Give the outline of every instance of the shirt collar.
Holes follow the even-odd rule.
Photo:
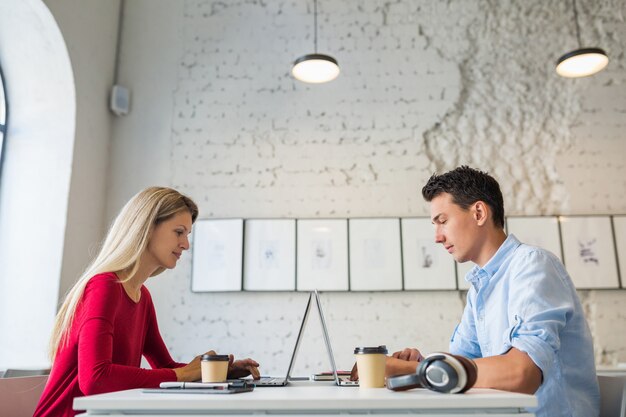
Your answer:
[[[496,274],[502,264],[517,247],[521,245],[521,243],[513,234],[509,234],[505,240],[490,260],[481,268],[477,265],[469,271],[465,280],[472,284],[476,284],[480,281],[491,278],[495,274]]]

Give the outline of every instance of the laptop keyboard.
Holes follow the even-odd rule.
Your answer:
[[[257,385],[259,384],[270,385],[279,385],[283,384],[284,380],[285,379],[281,377],[277,378],[271,377],[267,377],[269,378],[262,378],[258,380],[252,380],[251,382]]]

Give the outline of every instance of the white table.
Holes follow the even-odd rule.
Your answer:
[[[257,387],[253,392],[224,395],[209,394],[145,393],[140,389],[75,398],[74,409],[87,411],[83,416],[99,415],[118,416],[136,415],[181,416],[195,415],[220,416],[234,416],[266,414],[322,416],[375,414],[379,417],[402,414],[439,417],[464,415],[498,417],[514,415],[527,417],[535,415],[524,409],[538,406],[536,396],[484,389],[473,389],[464,394],[458,395],[441,394],[422,389],[417,389],[401,392],[394,392],[384,388],[376,389],[364,389],[353,387],[338,387],[328,382],[293,382],[285,387]]]

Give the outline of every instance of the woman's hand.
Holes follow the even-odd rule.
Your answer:
[[[234,356],[230,353],[229,358],[228,379],[234,379],[244,377],[250,375],[256,380],[260,379],[260,373],[258,369],[259,365],[257,362],[249,358],[244,359],[235,361]]]
[[[190,362],[186,366],[179,368],[174,368],[177,377],[177,381],[182,382],[190,382],[197,381],[201,379],[201,359],[202,355],[198,355]],[[212,350],[209,351],[204,354],[212,355],[216,355],[216,352]]]

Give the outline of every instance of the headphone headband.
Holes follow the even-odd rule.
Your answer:
[[[475,363],[471,359],[443,352],[436,352],[428,355],[419,363],[416,369],[416,373],[407,375],[387,378],[387,388],[394,390],[405,390],[421,386],[431,390],[446,393],[460,393],[464,392],[473,386],[476,381],[477,373],[477,368]]]

